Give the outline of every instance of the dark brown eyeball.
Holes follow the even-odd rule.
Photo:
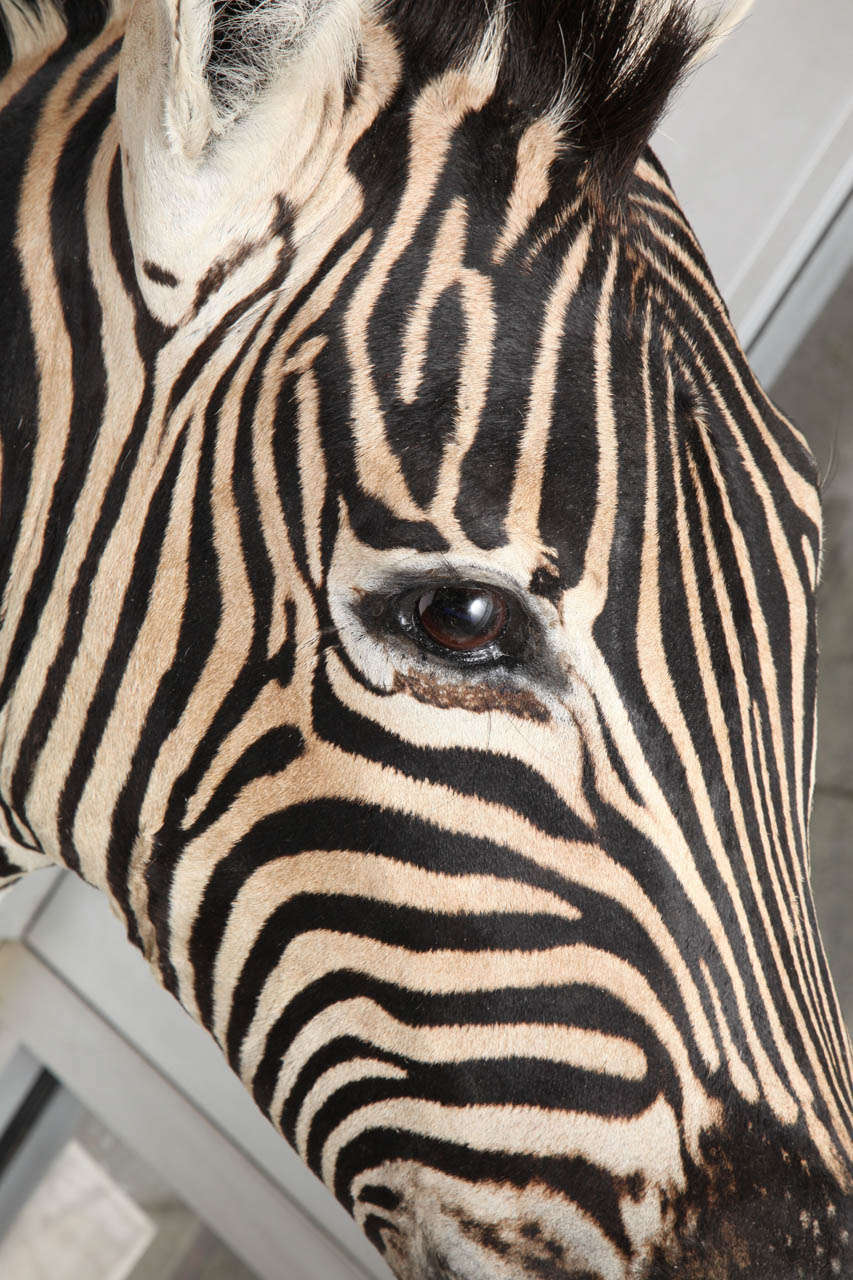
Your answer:
[[[417,601],[416,610],[419,623],[430,639],[439,646],[457,652],[467,652],[485,648],[501,634],[507,622],[507,605],[500,594],[486,587],[442,586],[423,594]]]

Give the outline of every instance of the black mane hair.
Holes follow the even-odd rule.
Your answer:
[[[566,137],[577,157],[589,163],[590,175],[611,192],[631,170],[672,95],[699,51],[712,37],[716,19],[697,17],[696,5],[687,0],[505,0],[504,45],[496,96],[534,119],[563,101],[566,105]],[[388,0],[383,10],[391,18],[408,53],[408,61],[425,81],[454,63],[462,66],[485,37],[490,18],[502,0],[395,0]]]

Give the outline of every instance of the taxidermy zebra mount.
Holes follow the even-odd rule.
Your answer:
[[[820,507],[814,462],[802,435],[773,407],[751,374],[697,244],[647,141],[673,87],[727,26],[677,0],[383,0],[138,0],[129,15],[93,0],[1,0],[7,70],[0,89],[0,251],[3,376],[0,388],[0,857],[4,876],[58,861],[103,890],[162,982],[211,1033],[262,1109],[356,1219],[402,1280],[812,1280],[851,1275],[851,1056],[816,928],[808,877],[808,826],[813,780]]]

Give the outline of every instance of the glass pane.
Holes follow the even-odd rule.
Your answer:
[[[31,1059],[28,1089],[21,1089],[22,1061],[0,1081],[0,1097],[11,1089],[13,1073],[18,1100],[13,1115],[6,1117],[0,1140],[0,1276],[23,1280],[160,1280],[257,1280],[256,1274],[246,1267],[155,1171],[129,1149],[49,1074]]]

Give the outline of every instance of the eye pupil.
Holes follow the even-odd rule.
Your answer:
[[[471,651],[485,647],[499,636],[506,624],[507,608],[503,599],[498,593],[482,587],[443,586],[426,593],[417,601],[417,613],[421,626],[433,641],[443,647],[458,652]]]

